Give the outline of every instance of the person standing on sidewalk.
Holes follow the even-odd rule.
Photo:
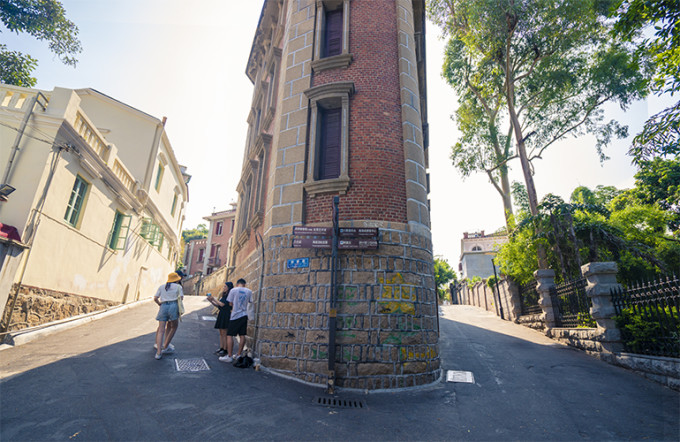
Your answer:
[[[220,357],[220,361],[229,363],[233,361],[233,336],[239,336],[239,348],[237,358],[242,355],[245,344],[245,337],[247,333],[247,326],[248,320],[247,311],[248,305],[252,300],[252,291],[245,287],[247,282],[243,279],[239,279],[236,284],[235,288],[231,290],[227,299],[232,307],[231,315],[227,333],[227,355]]]
[[[219,309],[218,315],[215,324],[215,328],[219,330],[219,336],[220,348],[214,353],[221,357],[227,355],[227,351],[228,343],[227,334],[232,308],[227,299],[230,292],[234,287],[232,282],[228,281],[223,289],[219,300],[214,299],[212,296],[208,296],[208,300],[211,304]]]
[[[179,320],[179,311],[178,300],[183,299],[184,294],[180,284],[181,278],[177,273],[173,272],[168,275],[167,283],[159,287],[154,297],[154,301],[160,306],[156,319],[160,322],[156,334],[156,352],[155,359],[161,359],[163,353],[172,353],[175,347],[171,345],[171,341],[177,329]]]

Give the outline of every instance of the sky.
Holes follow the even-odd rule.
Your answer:
[[[253,86],[244,73],[262,6],[262,0],[194,0],[189,8],[185,0],[61,0],[68,18],[78,26],[83,49],[76,68],[63,65],[49,50],[47,44],[27,35],[10,33],[0,25],[0,41],[11,49],[28,53],[39,60],[36,88],[49,91],[55,87],[92,88],[158,118],[167,117],[166,129],[177,158],[192,176],[189,186],[190,198],[184,228],[194,228],[213,212],[231,208],[229,202],[235,201],[247,130],[246,119],[251,106]],[[458,135],[455,122],[450,118],[456,108],[456,95],[441,77],[444,44],[436,27],[428,22],[426,33],[428,111],[430,134],[431,215],[434,253],[446,259],[457,270],[460,253],[460,242],[464,232],[493,232],[505,225],[501,198],[483,174],[477,174],[463,180],[448,158]],[[631,139],[617,140],[604,151],[611,159],[600,164],[593,137],[586,136],[577,139],[569,138],[551,147],[536,165],[534,178],[539,198],[550,192],[567,199],[575,187],[605,185],[626,188],[633,186],[635,169],[626,154]],[[606,107],[606,116],[628,125],[631,136],[639,132],[645,120],[670,104],[669,97],[652,97],[623,111],[614,105]],[[511,181],[523,181],[520,165],[511,165]]]

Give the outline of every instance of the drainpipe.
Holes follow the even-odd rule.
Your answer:
[[[262,236],[258,233],[256,233],[256,242],[258,242],[261,250],[261,268],[259,282],[259,289],[258,300],[255,306],[255,312],[256,320],[254,336],[253,343],[253,349],[255,350],[255,354],[259,357],[259,353],[257,347],[257,343],[259,331],[260,316],[259,315],[260,305],[262,301],[263,291],[263,285],[265,266],[265,253],[264,242]]]
[[[9,311],[5,323],[0,325],[0,331],[7,332],[11,324],[11,320],[18,297],[20,288],[32,249],[32,245],[40,222],[40,218],[52,180],[57,168],[62,151],[67,150],[73,146],[54,146],[58,149],[54,154],[52,165],[39,203],[37,208],[33,209],[32,216],[24,233],[26,233],[25,242],[28,248],[24,257],[20,265],[18,281],[11,288],[8,300],[8,305],[11,302]]]
[[[1,183],[5,184],[9,184],[9,178],[16,155],[20,149],[18,148],[29,119],[32,114],[35,107],[36,103],[40,105],[45,112],[48,99],[39,91],[33,98],[25,114],[11,150],[9,160]],[[39,101],[39,96],[44,99],[46,104],[44,104]]]

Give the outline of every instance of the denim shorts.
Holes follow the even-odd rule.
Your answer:
[[[163,302],[160,306],[159,311],[157,315],[156,320],[161,321],[174,321],[179,319],[179,314],[178,305],[177,301],[173,301],[169,302]]]

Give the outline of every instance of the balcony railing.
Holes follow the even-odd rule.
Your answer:
[[[100,137],[88,122],[86,121],[84,116],[78,112],[74,126],[76,130],[83,138],[88,145],[106,162],[108,153],[108,146],[104,139]]]
[[[208,264],[209,266],[218,267],[221,265],[221,259],[218,257],[212,257],[208,259]]]

